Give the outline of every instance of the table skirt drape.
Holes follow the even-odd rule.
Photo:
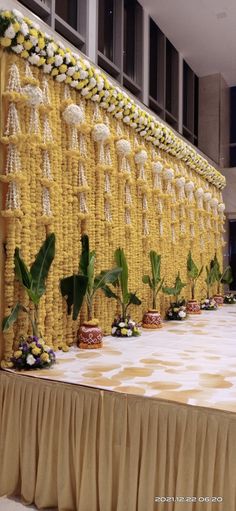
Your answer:
[[[47,381],[0,371],[0,495],[19,495],[29,504],[34,502],[38,508],[57,507],[61,511],[236,511],[236,414],[137,396],[123,394],[75,385]],[[175,502],[155,502],[155,497],[223,497],[223,502]]]

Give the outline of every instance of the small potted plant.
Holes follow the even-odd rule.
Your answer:
[[[119,247],[115,252],[114,256],[117,266],[123,270],[119,274],[117,279],[113,281],[113,285],[118,291],[116,294],[109,286],[105,285],[102,288],[103,291],[106,297],[110,298],[114,298],[118,303],[121,309],[121,313],[115,318],[112,324],[112,335],[118,337],[127,337],[136,336],[140,335],[140,331],[137,324],[133,321],[128,313],[128,310],[131,305],[141,305],[141,300],[137,296],[135,291],[135,293],[128,291],[128,267],[125,255],[124,250]]]
[[[200,306],[199,302],[195,299],[195,291],[196,283],[200,276],[201,276],[203,269],[203,265],[200,270],[199,270],[197,266],[194,262],[192,258],[191,252],[190,250],[188,256],[187,261],[187,274],[189,279],[191,291],[191,298],[192,299],[187,302],[187,312],[190,314],[200,314],[201,312]]]
[[[95,294],[101,289],[109,283],[113,283],[118,277],[122,268],[114,268],[110,270],[106,270],[95,276],[95,268],[96,252],[89,249],[89,237],[85,234],[81,236],[82,250],[79,266],[79,274],[74,274],[61,280],[60,286],[62,295],[66,298],[67,304],[67,313],[71,314],[73,305],[73,320],[77,319],[85,298],[87,305],[87,320],[80,327],[78,331],[78,347],[84,349],[90,349],[101,348],[103,335],[101,328],[99,326],[99,321],[93,317],[93,306]]]
[[[162,291],[166,294],[170,296],[174,296],[175,297],[175,301],[171,303],[166,313],[166,319],[169,320],[176,320],[178,321],[186,319],[187,315],[185,303],[185,300],[179,298],[180,294],[182,290],[186,285],[186,284],[182,282],[180,276],[179,271],[178,273],[175,282],[174,287],[167,287],[163,286]]]
[[[152,296],[152,307],[148,311],[144,313],[142,324],[142,327],[148,329],[157,329],[163,327],[162,323],[161,316],[157,308],[157,296],[163,285],[164,279],[161,279],[160,273],[161,259],[161,255],[159,255],[154,251],[150,251],[149,255],[151,266],[151,278],[149,275],[145,275],[141,278],[144,284],[148,284],[151,290]]]
[[[216,279],[215,275],[214,268],[210,266],[210,267],[206,266],[206,278],[205,280],[207,292],[207,297],[202,299],[201,298],[200,304],[201,310],[212,311],[217,310],[217,304],[213,297],[211,297],[211,291],[212,287],[214,284]]]
[[[224,304],[236,304],[236,295],[232,293],[229,293],[224,296]]]
[[[211,267],[213,270],[215,275],[215,279],[217,283],[217,293],[214,297],[215,300],[218,306],[219,306],[223,305],[224,301],[224,297],[221,293],[221,289],[222,285],[227,285],[231,284],[233,280],[232,271],[231,267],[227,266],[223,272],[221,272],[219,262],[216,255],[216,253],[214,258],[211,262]]]
[[[15,266],[15,273],[17,278],[26,291],[29,298],[29,306],[28,308],[18,302],[8,316],[4,318],[2,326],[3,332],[7,330],[17,319],[19,312],[22,311],[28,315],[32,330],[32,335],[28,335],[27,337],[21,336],[17,343],[17,348],[14,352],[11,361],[15,368],[24,370],[49,367],[55,362],[55,355],[52,349],[48,346],[43,338],[39,329],[39,308],[40,300],[46,290],[46,286],[45,282],[51,265],[55,255],[55,236],[52,232],[46,239],[40,249],[30,269],[28,269],[24,261],[21,257],[18,246],[15,250],[14,258]]]

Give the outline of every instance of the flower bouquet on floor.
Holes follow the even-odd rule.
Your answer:
[[[46,290],[46,279],[55,255],[55,236],[52,232],[46,239],[42,245],[29,271],[26,265],[20,254],[19,248],[17,247],[14,254],[15,272],[17,279],[24,288],[29,298],[29,308],[19,302],[15,305],[10,314],[3,319],[2,328],[3,332],[9,329],[16,321],[20,312],[25,312],[28,316],[32,331],[32,336],[26,337],[21,336],[17,343],[18,347],[15,351],[11,360],[11,364],[18,369],[25,369],[49,367],[55,362],[55,355],[52,349],[48,346],[40,333],[39,322],[39,306],[40,300]]]
[[[103,285],[102,289],[106,297],[113,298],[117,301],[121,308],[121,314],[116,318],[112,324],[112,335],[118,337],[126,337],[137,336],[141,334],[138,325],[133,321],[128,313],[128,310],[131,305],[140,305],[141,301],[136,294],[128,291],[128,267],[124,251],[119,247],[115,252],[114,256],[117,267],[121,268],[122,270],[115,281],[112,284],[117,291],[116,293],[107,285]]]
[[[232,293],[229,293],[224,296],[224,304],[236,304],[236,295]]]
[[[125,337],[138,336],[141,334],[137,324],[127,316],[124,320],[121,316],[117,316],[112,324],[112,335],[118,337]]]
[[[13,354],[12,360],[14,367],[20,370],[26,370],[44,368],[49,368],[55,361],[55,354],[52,348],[47,345],[44,340],[35,336],[29,336],[27,337],[21,336],[17,348]]]
[[[202,299],[200,302],[200,306],[201,310],[212,311],[214,311],[218,309],[218,307],[216,301],[215,302],[214,298],[205,298],[207,299]]]
[[[180,276],[179,271],[176,277],[176,278],[174,287],[167,287],[163,286],[162,291],[166,294],[170,296],[174,296],[175,298],[175,302],[170,303],[170,305],[166,313],[166,319],[169,320],[176,320],[180,321],[186,319],[187,315],[187,313],[184,299],[180,299],[179,297],[182,290],[186,285],[186,284],[182,282]]]

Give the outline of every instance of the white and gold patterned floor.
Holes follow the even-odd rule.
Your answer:
[[[198,316],[192,316],[184,322],[166,322],[163,329],[157,331],[143,332],[142,336],[137,338],[125,339],[114,338],[109,336],[104,338],[104,347],[100,350],[81,350],[73,347],[68,353],[57,353],[57,363],[49,370],[39,370],[22,373],[31,376],[86,386],[90,386],[117,392],[135,394],[178,402],[236,412],[236,305],[226,305],[214,312],[205,312]]]

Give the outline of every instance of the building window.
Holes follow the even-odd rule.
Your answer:
[[[113,76],[116,80],[121,81],[122,44],[122,10],[123,8],[121,0],[99,0],[98,21],[98,65]]]
[[[63,0],[63,2],[60,0],[56,0],[56,14],[69,25],[75,29],[76,31],[77,29],[77,16],[78,15],[77,8],[77,0]]]
[[[236,108],[236,86],[230,88],[230,167],[236,167],[236,118],[235,114]]]
[[[187,63],[184,60],[183,67],[183,135],[193,144],[197,145],[198,125],[198,77],[194,73]]]
[[[150,17],[150,23],[149,46],[150,50],[149,57],[149,105],[159,116],[163,117],[164,108],[165,86],[164,74],[165,66],[165,36]]]
[[[165,101],[166,115],[166,119],[168,123],[172,125],[176,129],[178,129],[178,102],[179,80],[179,57],[177,51],[167,38],[166,41],[166,86],[165,90],[166,96]]]
[[[139,96],[141,92],[142,78],[142,36],[143,32],[142,27],[142,6],[135,0],[124,0],[124,11],[123,15],[124,19],[123,36],[123,84],[133,93]]]

